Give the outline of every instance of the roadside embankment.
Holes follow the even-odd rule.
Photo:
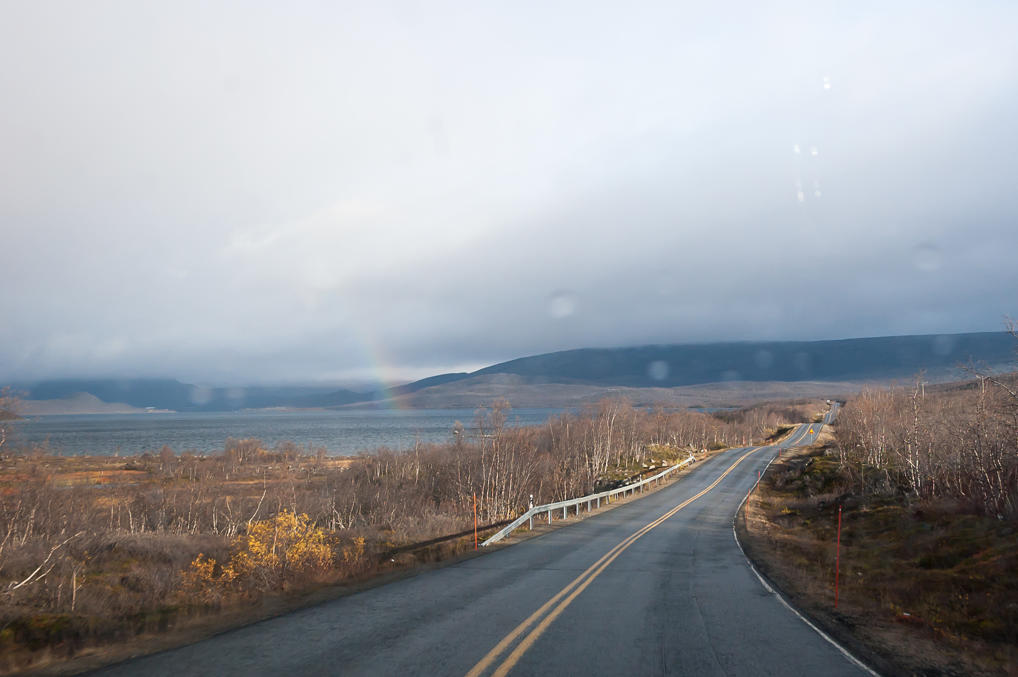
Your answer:
[[[1006,675],[1018,672],[1018,540],[1015,522],[978,515],[951,500],[920,500],[901,494],[854,494],[841,467],[829,432],[813,447],[786,451],[774,462],[736,520],[737,535],[751,561],[795,605],[848,648],[885,674]],[[837,543],[839,506],[841,510],[840,554]],[[838,566],[838,600],[835,608],[835,574]]]

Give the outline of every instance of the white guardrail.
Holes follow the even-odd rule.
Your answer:
[[[501,540],[528,521],[531,529],[533,528],[533,518],[537,515],[547,512],[549,525],[552,521],[552,515],[554,511],[561,509],[563,519],[567,518],[569,508],[574,507],[579,516],[581,504],[585,503],[589,513],[594,505],[599,509],[602,499],[609,501],[616,496],[643,491],[644,487],[654,482],[659,482],[667,475],[695,461],[694,455],[690,454],[689,458],[659,473],[641,481],[610,490],[577,498],[532,507],[522,515],[486,540],[481,545],[486,546]]]

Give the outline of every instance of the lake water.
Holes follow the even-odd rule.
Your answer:
[[[65,455],[129,455],[158,450],[167,444],[178,453],[187,450],[208,453],[222,451],[227,437],[260,439],[269,448],[280,442],[291,441],[305,447],[324,448],[333,455],[350,455],[383,447],[398,449],[410,448],[415,442],[449,442],[454,424],[458,420],[470,431],[474,426],[475,410],[447,410],[278,411],[120,415],[86,415],[40,416],[16,422],[14,444],[29,445],[48,443],[50,453]],[[508,424],[516,426],[536,425],[563,411],[556,409],[520,409],[509,412]]]

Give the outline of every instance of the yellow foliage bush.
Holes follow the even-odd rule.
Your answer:
[[[346,564],[350,566],[356,566],[360,564],[364,557],[365,544],[366,540],[362,535],[354,538],[351,546],[343,548],[343,559]]]
[[[203,603],[211,603],[218,602],[237,577],[236,571],[228,564],[224,566],[219,564],[215,559],[200,553],[182,575],[182,586],[183,590]]]
[[[333,553],[326,540],[326,533],[315,525],[307,515],[284,511],[272,518],[252,523],[246,535],[236,538],[229,563],[221,564],[211,557],[200,554],[182,575],[182,588],[206,603],[218,601],[226,590],[280,587],[292,578],[322,572],[331,566]],[[363,555],[363,538],[359,552]],[[344,561],[348,555],[344,550]]]
[[[293,575],[323,571],[330,566],[332,559],[332,550],[326,542],[326,534],[322,529],[315,527],[307,515],[284,511],[273,518],[253,523],[246,534],[238,539],[239,548],[233,554],[232,563],[239,575],[264,579],[278,578],[280,582]]]

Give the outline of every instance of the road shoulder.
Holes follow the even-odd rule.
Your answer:
[[[757,493],[753,494],[737,514],[734,525],[737,541],[761,576],[808,619],[853,654],[882,674],[1009,674],[1015,665],[1015,648],[975,641],[946,632],[935,619],[906,610],[893,595],[896,589],[905,590],[914,583],[906,579],[916,572],[899,571],[897,584],[887,581],[888,571],[876,569],[876,562],[893,560],[897,541],[880,539],[881,511],[863,509],[849,496],[827,491],[819,484],[813,497],[806,499],[792,490],[792,479],[802,476],[803,468],[824,454],[822,440],[820,446],[786,450],[768,469]],[[833,607],[838,504],[854,511],[842,535],[838,608]],[[893,568],[904,569],[900,562]]]

